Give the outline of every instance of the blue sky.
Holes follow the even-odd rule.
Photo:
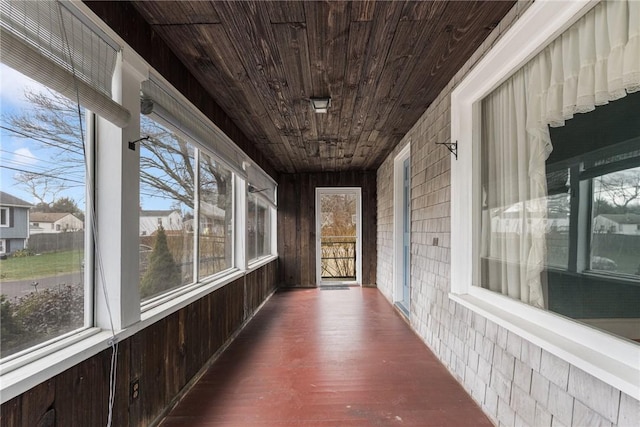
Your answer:
[[[52,148],[41,142],[22,137],[5,128],[13,128],[7,119],[10,115],[23,113],[31,108],[30,103],[24,98],[25,89],[37,92],[45,90],[44,86],[3,64],[0,64],[0,113],[1,117],[0,142],[0,190],[13,195],[33,204],[39,202],[29,191],[25,185],[18,183],[15,179],[20,170],[38,173],[46,175],[60,165],[63,152],[59,149]],[[82,182],[84,182],[84,173],[81,167],[76,166],[72,173],[62,174],[63,179],[53,181],[69,187],[58,192],[54,195],[53,191],[43,192],[47,201],[64,197],[68,197],[74,200],[80,208],[84,210],[85,197]],[[141,203],[144,209],[169,209],[171,202],[159,197],[147,197],[143,193]],[[73,156],[78,162],[83,157],[78,154]],[[54,185],[53,188],[59,189],[59,185]],[[62,175],[54,171],[53,175]]]
[[[4,191],[31,203],[35,203],[36,199],[26,188],[15,181],[15,176],[22,170],[40,173],[45,173],[55,165],[52,158],[55,151],[43,148],[43,145],[18,136],[3,127],[10,127],[6,119],[8,115],[19,113],[30,107],[24,96],[24,92],[27,87],[37,91],[43,88],[40,84],[1,63],[0,65],[0,114],[2,118],[1,122],[0,137],[0,188]],[[84,197],[81,191],[66,191],[58,197],[71,197],[78,202],[83,202]]]

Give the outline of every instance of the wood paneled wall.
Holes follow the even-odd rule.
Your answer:
[[[112,425],[119,427],[146,426],[158,418],[185,386],[232,336],[245,321],[251,317],[259,306],[277,287],[277,261],[274,261],[212,293],[120,342],[118,348],[117,384]],[[105,426],[107,421],[107,406],[109,395],[109,375],[112,349],[107,349],[2,405],[0,409],[0,427],[62,426],[67,427]],[[130,385],[137,378],[140,386],[140,396],[133,401],[130,397]]]
[[[160,416],[185,386],[277,287],[278,262],[273,262],[221,288],[119,343],[118,350],[117,387],[112,426],[146,426]],[[107,421],[107,404],[109,396],[109,371],[111,360],[111,349],[107,349],[0,406],[0,426],[40,426],[105,426]],[[271,164],[216,103],[128,2],[86,1],[87,5],[125,40],[134,49],[217,125],[270,175],[276,176]],[[131,401],[129,394],[131,382],[138,379],[141,393],[137,399]]]
[[[340,172],[281,174],[278,189],[278,249],[280,260],[280,285],[292,287],[316,287],[315,241],[316,237],[315,222],[315,188],[320,187],[361,187],[362,197],[362,259],[363,285],[372,286],[376,285],[376,264],[377,260],[376,243],[376,171],[357,172]]]

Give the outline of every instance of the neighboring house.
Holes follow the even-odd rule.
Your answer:
[[[199,226],[201,235],[225,235],[225,211],[217,206],[213,204],[202,201],[200,205],[200,219]],[[188,219],[183,222],[184,230],[190,232],[194,231],[194,219]]]
[[[207,235],[225,235],[225,230],[224,224],[225,216],[225,211],[217,206],[216,205],[202,201],[200,207],[200,234]]]
[[[54,213],[32,212],[30,218],[30,234],[58,233],[67,232],[79,231],[84,229],[84,222],[71,213]]]
[[[165,231],[175,231],[183,229],[183,224],[181,212],[178,210],[141,210],[140,213],[139,223],[140,225],[139,232],[141,236],[152,235],[158,228],[161,224]]]
[[[594,232],[599,233],[610,233],[630,235],[640,235],[640,214],[602,214],[597,216],[594,221]]]
[[[5,254],[20,250],[25,248],[29,235],[29,210],[33,205],[12,195],[0,191],[0,254]]]

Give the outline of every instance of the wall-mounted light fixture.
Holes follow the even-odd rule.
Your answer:
[[[327,113],[329,106],[330,108],[331,102],[331,98],[329,97],[314,97],[310,99],[311,105],[315,113]]]

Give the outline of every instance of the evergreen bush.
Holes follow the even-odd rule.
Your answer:
[[[157,229],[156,239],[153,248],[149,258],[149,265],[144,275],[141,280],[140,288],[141,296],[143,299],[174,287],[181,283],[181,272],[168,247],[166,234],[162,226]]]

